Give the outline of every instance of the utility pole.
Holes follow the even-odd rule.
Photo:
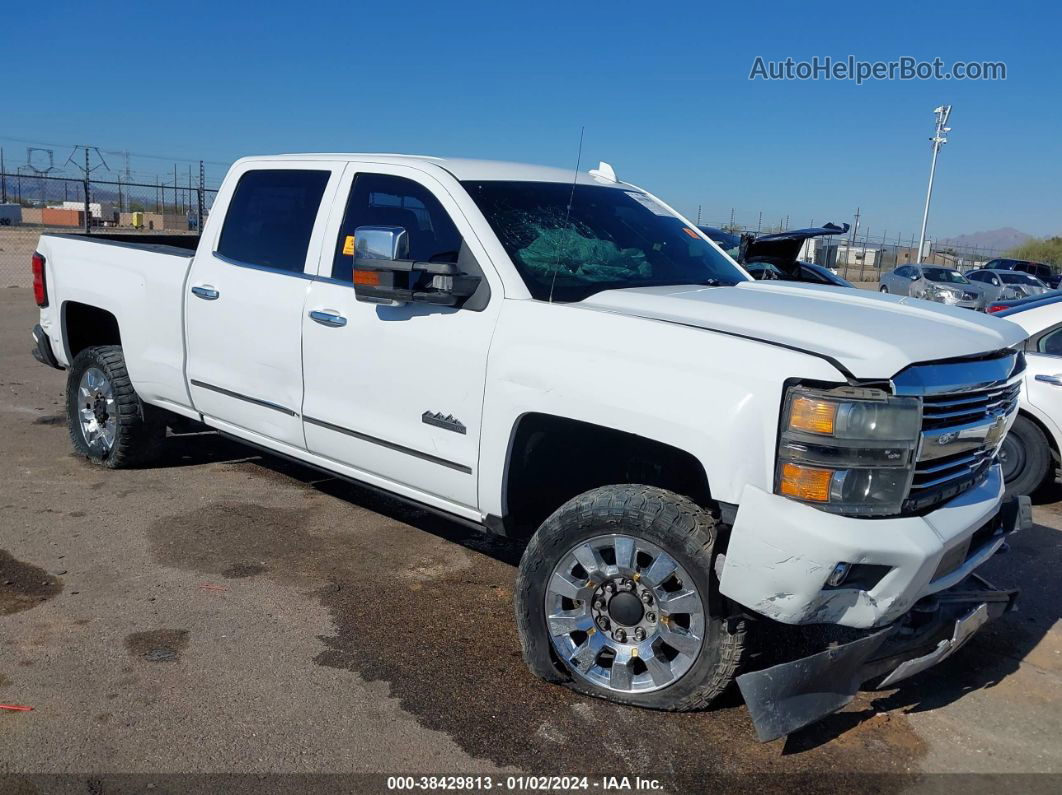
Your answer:
[[[202,236],[204,209],[204,203],[205,197],[204,193],[205,175],[204,161],[199,160],[199,187],[197,193],[197,232]]]
[[[0,146],[0,203],[7,203],[6,170],[4,164],[4,155],[3,148]]]
[[[924,250],[929,210],[933,187],[937,159],[940,148],[947,140],[946,134],[952,129],[946,126],[953,106],[943,105],[935,109],[936,123],[934,136],[929,140],[933,143],[932,150],[931,166],[923,216],[918,251],[918,261],[922,261]]]
[[[90,191],[89,175],[90,171],[90,155],[88,147],[85,147],[85,164],[84,168],[85,176],[83,188],[84,198],[84,230],[86,234],[90,234],[91,230]]]
[[[98,148],[86,145],[78,145],[68,158],[67,163],[72,163],[83,172],[82,186],[83,190],[84,220],[84,233],[91,234],[91,214],[90,210],[91,190],[90,179],[91,173],[102,165],[106,170],[110,170]],[[78,149],[84,149],[84,162],[83,166],[77,163],[74,159]],[[92,168],[90,161],[90,154],[93,149],[101,163]]]

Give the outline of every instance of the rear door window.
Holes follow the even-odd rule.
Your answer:
[[[278,169],[249,171],[240,178],[227,211],[216,253],[240,263],[297,273],[303,273],[309,243],[325,187],[331,175],[331,171],[315,170]]]

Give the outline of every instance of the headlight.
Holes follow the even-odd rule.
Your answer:
[[[900,511],[908,489],[921,423],[919,398],[891,396],[881,390],[846,388],[824,391],[797,386],[789,389],[784,402],[776,471],[776,493],[834,512],[856,515],[896,514]]]

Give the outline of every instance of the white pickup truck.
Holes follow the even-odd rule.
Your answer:
[[[983,623],[1013,606],[1015,592],[996,589],[972,573],[1029,519],[1028,501],[1005,501],[996,452],[1015,414],[1026,335],[1011,323],[930,303],[840,288],[755,282],[696,227],[652,194],[617,179],[607,163],[588,173],[509,163],[386,155],[293,155],[242,159],[230,169],[200,238],[43,235],[32,263],[41,322],[34,330],[36,358],[68,371],[67,404],[72,445],[91,461],[113,468],[146,463],[159,449],[173,415],[199,421],[230,437],[527,542],[517,581],[516,614],[526,662],[535,674],[595,696],[651,708],[686,710],[708,706],[736,677],[762,739],[780,736],[845,705],[864,681],[887,686],[944,658]],[[783,636],[780,624],[842,626],[848,642],[757,672],[746,650]]]

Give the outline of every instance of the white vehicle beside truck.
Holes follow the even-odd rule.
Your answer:
[[[528,541],[517,578],[516,614],[526,662],[535,674],[591,695],[652,708],[687,711],[709,705],[736,678],[762,740],[784,735],[845,705],[864,681],[890,685],[943,659],[988,620],[1012,608],[1016,592],[995,588],[974,574],[1030,516],[1028,500],[1004,499],[997,451],[1016,412],[1025,334],[1015,325],[972,312],[849,289],[755,281],[687,220],[649,192],[618,180],[608,165],[586,173],[509,163],[388,155],[292,155],[240,159],[224,181],[201,236],[159,240],[107,234],[42,236],[32,264],[41,323],[33,330],[37,359],[66,371],[70,438],[78,452],[106,468],[144,464],[158,452],[173,417],[189,418],[264,450],[379,489],[487,530]],[[749,643],[772,644],[780,624],[842,627],[848,641],[766,670],[749,670]]]

